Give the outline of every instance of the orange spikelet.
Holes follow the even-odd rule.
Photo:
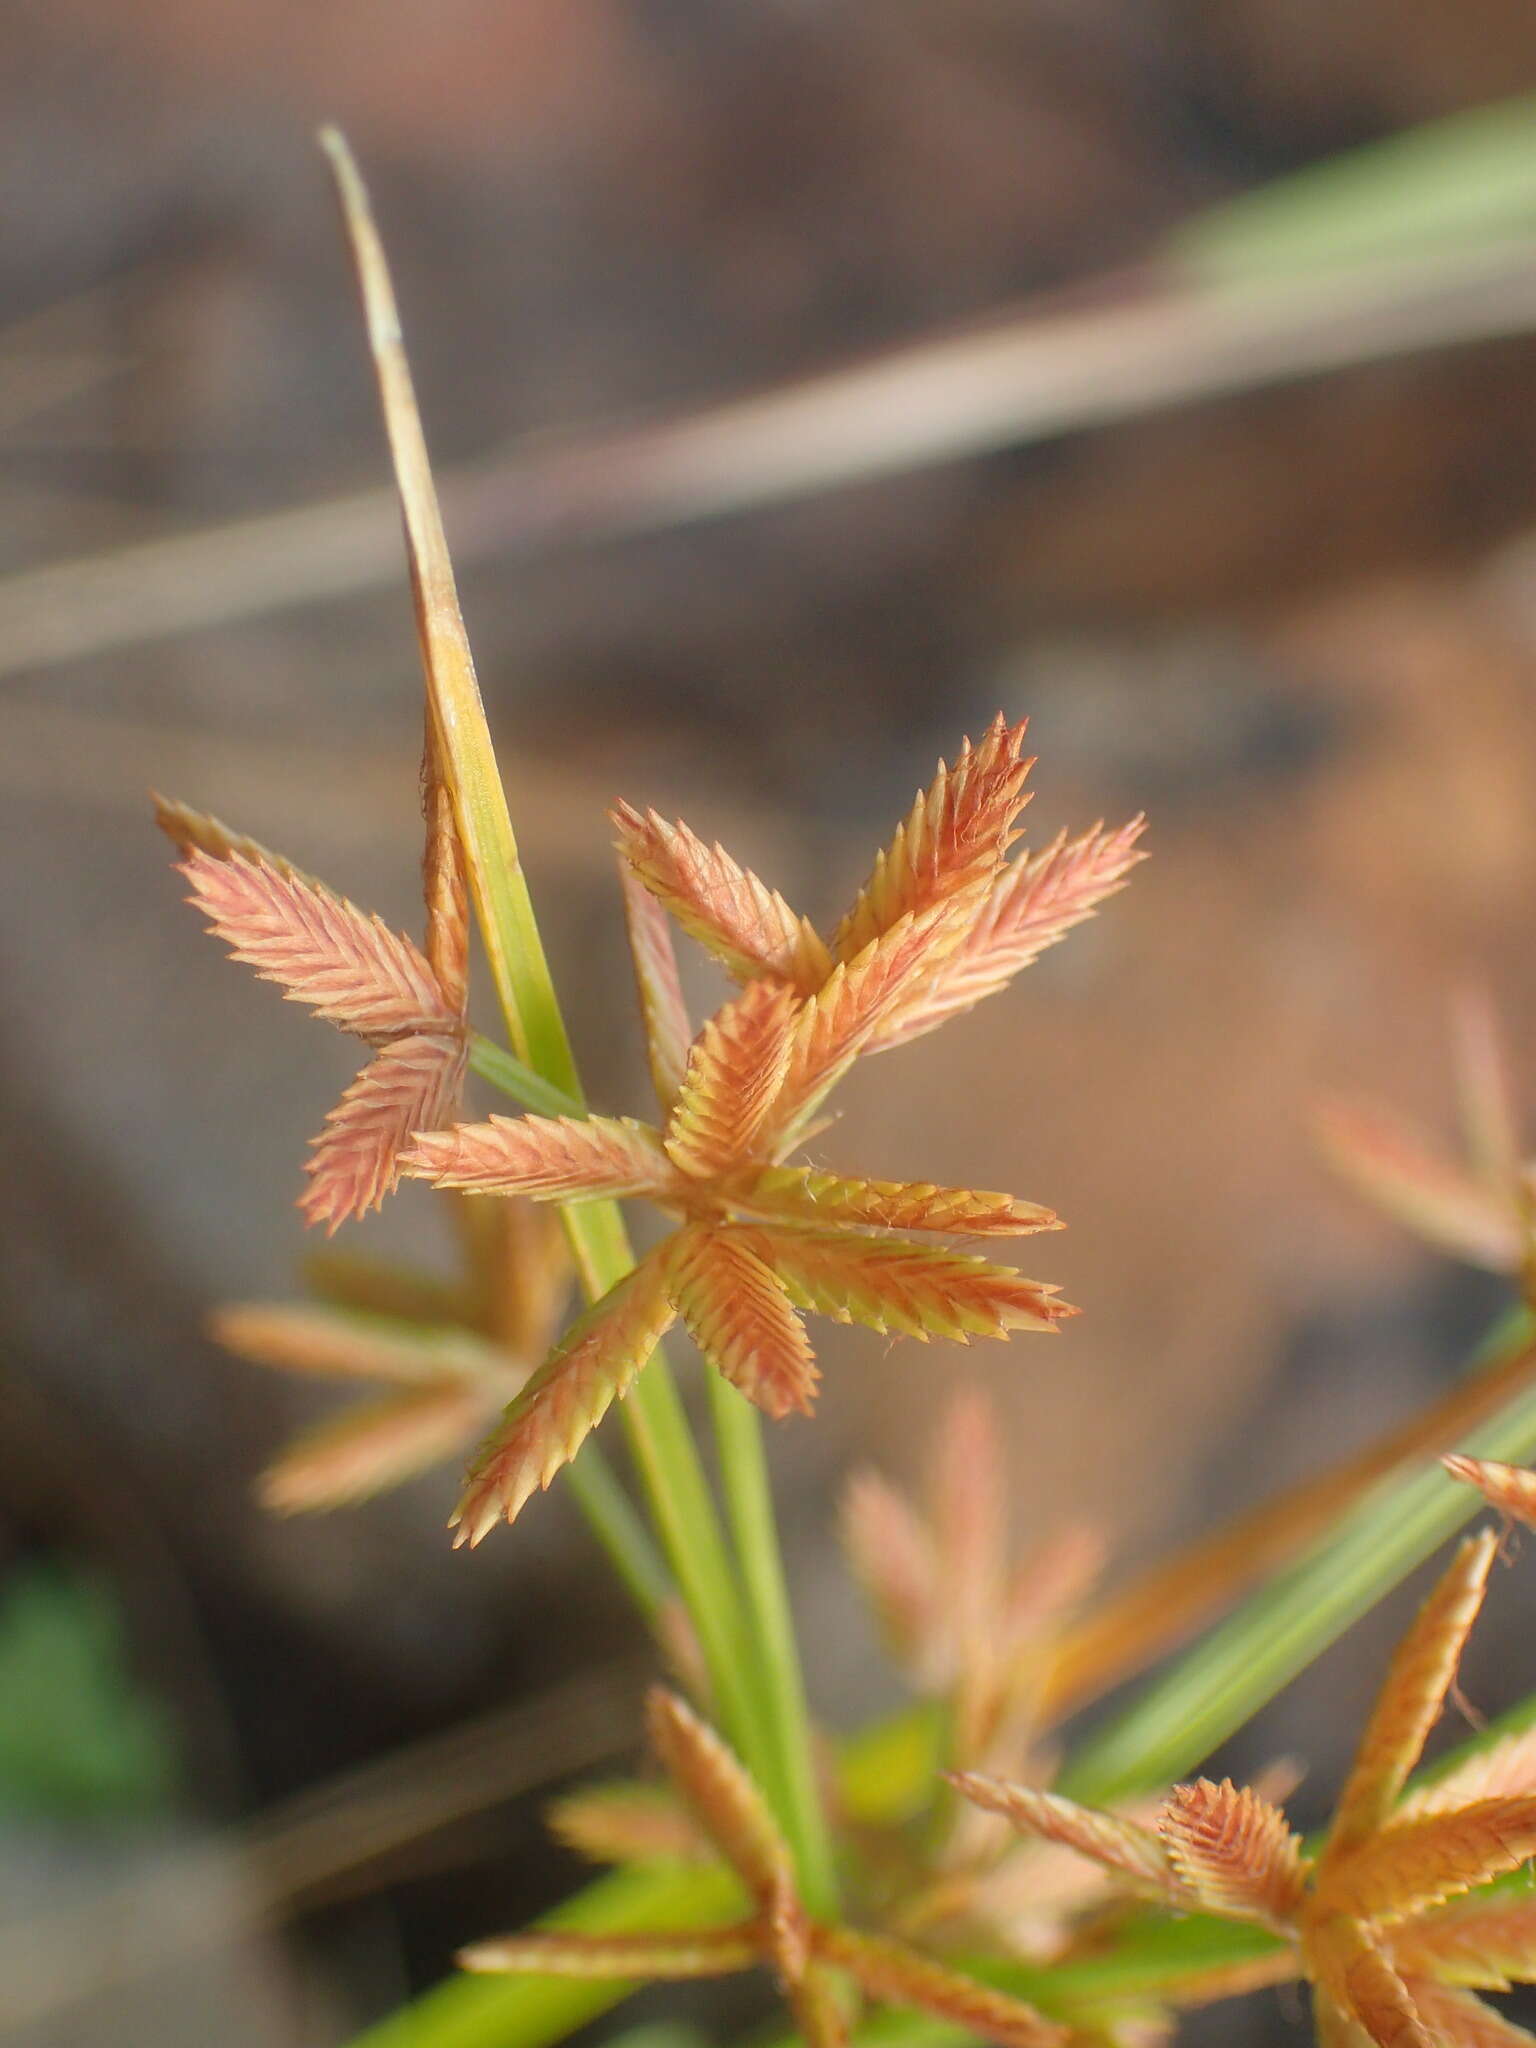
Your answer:
[[[351,1407],[295,1438],[257,1480],[258,1495],[264,1507],[281,1514],[323,1511],[363,1501],[459,1451],[484,1420],[491,1403],[483,1386],[467,1386],[449,1381],[435,1386],[425,1385]]]
[[[839,1926],[816,1929],[813,1941],[815,1954],[849,1972],[872,2000],[932,2014],[967,2032],[1011,2048],[1063,2048],[1069,2032],[1021,2000],[998,1991],[945,1966],[897,1941]]]
[[[289,1372],[343,1380],[381,1381],[404,1387],[438,1387],[475,1381],[493,1385],[505,1380],[509,1368],[506,1353],[465,1329],[403,1330],[389,1317],[319,1307],[240,1302],[221,1307],[208,1319],[209,1334],[226,1349],[255,1363]]]
[[[1450,1811],[1485,1798],[1536,1793],[1536,1724],[1474,1751],[1460,1763],[1425,1787],[1409,1795],[1398,1810],[1398,1817]]]
[[[323,1224],[330,1234],[344,1221],[377,1207],[398,1185],[403,1169],[403,1156],[414,1135],[427,1131],[453,1113],[461,1090],[468,1049],[461,1037],[413,1034],[392,1041],[365,1067],[327,1116],[305,1169],[311,1181],[298,1203],[309,1225]]]
[[[1077,1310],[1056,1299],[1054,1289],[979,1258],[898,1239],[859,1239],[834,1233],[742,1226],[732,1232],[777,1272],[795,1306],[844,1322],[857,1322],[883,1333],[969,1342],[972,1337],[1001,1338],[1013,1329],[1046,1331]]]
[[[1329,1868],[1381,1828],[1387,1820],[1442,1710],[1468,1633],[1480,1609],[1497,1546],[1491,1532],[1464,1541],[1395,1654],[1339,1802],[1321,1867]]]
[[[469,1972],[499,1972],[581,1978],[672,1981],[720,1975],[749,1968],[759,1959],[759,1936],[753,1923],[680,1934],[601,1935],[557,1932],[513,1935],[477,1943],[459,1952],[456,1961]]]
[[[1393,1960],[1405,1976],[1432,1976],[1448,1984],[1499,1991],[1531,1975],[1536,1955],[1536,1893],[1511,1895],[1502,1891],[1460,1897],[1392,1931]]]
[[[692,1037],[669,923],[665,908],[643,887],[630,865],[621,858],[618,865],[627,932],[646,1040],[648,1060],[657,1098],[664,1113],[669,1113],[681,1088]]]
[[[458,1015],[464,1013],[468,999],[469,957],[469,914],[466,870],[455,819],[452,795],[442,774],[439,752],[429,716],[422,765],[422,809],[426,829],[422,865],[423,892],[427,915],[425,954],[447,1006]]]
[[[1016,1785],[973,1772],[946,1774],[958,1791],[984,1810],[1001,1815],[1020,1832],[1076,1850],[1104,1868],[1187,1906],[1188,1896],[1159,1835],[1139,1824],[1043,1790]]]
[[[1136,846],[1145,821],[1139,816],[1111,832],[1098,825],[1072,842],[1062,835],[1040,852],[1003,869],[972,929],[942,961],[930,984],[878,1030],[868,1050],[882,1051],[926,1033],[1005,987],[1015,975],[1086,919],[1123,886],[1128,873],[1145,856]]]
[[[1205,1779],[1173,1789],[1158,1819],[1158,1832],[1174,1869],[1202,1908],[1229,1916],[1252,1920],[1281,1932],[1288,1930],[1302,1901],[1304,1882],[1299,1843],[1280,1812],[1247,1788],[1240,1790],[1228,1779],[1217,1784]]]
[[[1519,1266],[1523,1252],[1523,1234],[1512,1190],[1489,1188],[1431,1148],[1405,1120],[1375,1104],[1330,1098],[1316,1106],[1313,1122],[1323,1154],[1335,1170],[1370,1202],[1417,1235],[1451,1255],[1496,1272],[1512,1271]]]
[[[794,1893],[793,1860],[760,1789],[725,1742],[674,1693],[660,1686],[651,1688],[647,1701],[647,1721],[652,1747],[695,1818],[764,1912],[776,1912]]]
[[[510,1405],[502,1421],[478,1453],[455,1517],[456,1543],[477,1545],[499,1519],[513,1520],[535,1488],[547,1487],[613,1402],[623,1396],[675,1318],[667,1295],[663,1262],[653,1255],[618,1283],[576,1322]]]
[[[1379,1922],[1407,1918],[1516,1867],[1536,1853],[1536,1796],[1522,1795],[1475,1802],[1451,1812],[1418,1816],[1382,1830],[1341,1859],[1328,1858],[1325,1880],[1329,1901],[1358,1919]]]
[[[425,1134],[403,1162],[405,1172],[439,1186],[484,1194],[523,1194],[539,1202],[666,1192],[677,1178],[655,1132],[629,1118],[508,1117],[493,1115],[488,1121]]]
[[[714,1861],[716,1848],[668,1787],[637,1781],[616,1781],[580,1789],[555,1800],[546,1811],[546,1822],[553,1836],[592,1862],[616,1864],[648,1860]]]
[[[1310,1949],[1321,1994],[1347,2017],[1357,2022],[1377,2048],[1438,2048],[1434,2038],[1426,2028],[1401,1977],[1362,1929],[1346,1919],[1329,1922],[1318,1934]],[[1335,2037],[1346,2042],[1351,2038],[1346,2030]]]
[[[1407,1986],[1420,2016],[1441,2048],[1534,2048],[1536,2035],[1505,2017],[1470,1992],[1454,1990],[1428,1980],[1412,1979]]]
[[[1442,1455],[1441,1462],[1450,1477],[1469,1484],[1481,1492],[1488,1505],[1510,1522],[1515,1522],[1536,1530],[1536,1472],[1497,1461],[1476,1459],[1457,1454]]]
[[[935,1549],[928,1531],[903,1496],[874,1471],[855,1472],[844,1490],[841,1517],[842,1542],[854,1573],[870,1601],[889,1648],[927,1690],[941,1687],[953,1676],[952,1642],[944,1618]]]
[[[812,1411],[819,1377],[808,1338],[785,1290],[771,1268],[738,1238],[700,1227],[683,1232],[676,1241],[670,1261],[672,1299],[696,1345],[716,1370],[774,1419]]]
[[[846,1178],[817,1169],[776,1166],[765,1169],[740,1188],[739,1206],[763,1217],[796,1222],[834,1224],[843,1227],[930,1231],[958,1235],[1021,1235],[1063,1227],[1053,1211],[1001,1192],[951,1189],[924,1183],[904,1183]]]
[[[941,760],[933,783],[918,798],[887,849],[878,854],[872,874],[834,936],[833,950],[838,960],[849,962],[905,916],[948,903],[958,924],[989,890],[1014,836],[1014,820],[1028,799],[1023,786],[1033,762],[1019,759],[1027,720],[1011,728],[1000,713],[978,748],[966,740],[952,770]]]
[[[840,962],[799,1010],[788,1067],[770,1126],[781,1133],[809,1114],[865,1048],[883,1021],[914,993],[946,928],[946,907],[941,904],[909,914],[869,943],[852,961]]]
[[[180,866],[193,891],[189,900],[205,914],[211,930],[229,946],[233,957],[284,988],[287,999],[309,1004],[322,1018],[375,1044],[395,1037],[458,1028],[458,1012],[445,998],[426,959],[407,938],[323,887],[237,850],[219,858],[197,848]]]
[[[707,1180],[749,1155],[786,1074],[797,1005],[792,989],[783,981],[758,979],[706,1023],[690,1051],[685,1076],[665,1136],[666,1151],[682,1172]]]
[[[737,977],[746,980],[765,973],[781,976],[806,993],[821,985],[833,963],[813,929],[774,891],[717,845],[707,846],[685,824],[664,822],[654,810],[643,814],[622,803],[610,815],[619,832],[618,851],[648,891],[670,911],[684,931],[701,943]]]

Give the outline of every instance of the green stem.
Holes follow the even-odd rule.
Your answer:
[[[402,506],[436,756],[449,788],[475,909],[508,1035],[519,1062],[580,1110],[584,1101],[573,1054],[533,910],[469,648],[386,260],[363,182],[343,136],[327,128],[320,137],[332,164],[355,263]],[[746,1655],[740,1603],[717,1514],[665,1359],[658,1352],[620,1409],[653,1520],[696,1630],[726,1731],[754,1769],[767,1755]],[[563,1219],[584,1290],[595,1301],[633,1267],[633,1256],[618,1208],[611,1202],[566,1207]]]
[[[677,1588],[650,1534],[607,1460],[591,1445],[568,1470],[566,1482],[593,1534],[647,1623],[654,1625]]]
[[[510,1096],[526,1109],[543,1116],[583,1117],[586,1113],[585,1105],[578,1097],[551,1083],[503,1047],[476,1032],[470,1039],[469,1065],[475,1073]]]
[[[745,1591],[760,1677],[768,1699],[775,1755],[771,1796],[793,1850],[807,1908],[817,1916],[831,1916],[836,1908],[836,1881],[831,1838],[819,1788],[800,1657],[788,1595],[758,1410],[717,1372],[709,1374],[709,1388],[726,1507]]]

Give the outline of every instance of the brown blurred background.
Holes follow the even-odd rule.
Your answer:
[[[1449,1375],[1499,1295],[1402,1241],[1331,1187],[1308,1146],[1306,1104],[1322,1085],[1363,1085],[1443,1119],[1447,994],[1468,973],[1490,979],[1519,1047],[1536,1008],[1536,341],[1515,333],[1126,417],[705,519],[645,510],[646,465],[584,471],[576,509],[541,500],[526,451],[748,393],[1092,285],[1106,322],[1180,280],[1150,256],[1188,215],[1317,158],[1536,84],[1536,16],[1511,0],[1274,7],[1232,0],[456,0],[433,9],[14,0],[0,10],[0,566],[0,826],[11,884],[0,899],[3,1377],[0,1564],[45,1618],[0,1642],[0,1724],[6,1684],[101,1596],[103,1722],[145,1715],[143,1774],[168,1757],[176,1791],[125,1799],[114,1823],[13,1789],[0,1881],[17,1928],[0,2028],[33,2043],[206,2039],[319,2048],[443,1972],[456,1941],[513,1921],[569,1884],[524,1793],[626,1743],[629,1625],[558,1496],[471,1559],[446,1548],[447,1477],[333,1521],[273,1524],[250,1501],[250,1476],[313,1401],[214,1352],[199,1327],[214,1302],[293,1289],[301,1147],[348,1072],[346,1050],[222,962],[179,901],[145,803],[151,783],[227,817],[397,920],[412,918],[418,689],[406,587],[352,502],[387,474],[358,323],[312,128],[341,120],[373,180],[438,462],[464,474],[465,602],[528,860],[592,1092],[607,1107],[645,1107],[602,810],[620,792],[726,838],[816,916],[834,912],[935,756],[1001,706],[1032,716],[1036,836],[1145,808],[1154,858],[1104,916],[995,1004],[854,1080],[828,1156],[862,1170],[1013,1187],[1070,1219],[1035,1258],[1088,1311],[1059,1345],[982,1356],[827,1338],[824,1414],[775,1438],[815,1697],[851,1718],[883,1685],[831,1542],[835,1477],[857,1453],[908,1473],[952,1377],[977,1375],[1004,1400],[1026,1535],[1069,1510],[1105,1518],[1128,1562],[1398,1415]],[[68,2002],[133,1929],[119,1900],[36,1924],[121,1871],[168,1925],[189,1856],[210,1928],[186,1961]],[[1338,1698],[1369,1683],[1371,1644],[1276,1716],[1265,1739],[1335,1766]],[[254,1818],[381,1757],[377,1785],[323,1793],[310,1862]],[[406,1846],[335,1877],[368,1800],[423,1801]],[[366,1236],[379,1247],[435,1245],[427,1202],[412,1190]],[[1490,1709],[1536,1677],[1528,1649],[1476,1674]],[[439,1756],[398,1752],[490,1709],[515,1715]],[[516,1706],[570,1681],[578,1704],[528,1722]],[[325,506],[303,532],[244,522]],[[445,1783],[470,1812],[436,1826]]]

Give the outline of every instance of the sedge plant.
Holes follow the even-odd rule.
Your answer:
[[[1460,1477],[1516,1472],[1536,1450],[1536,1338],[1521,1293],[1461,1380],[1429,1410],[1187,1550],[1098,1590],[1106,1541],[1074,1527],[1015,1557],[997,1418],[963,1390],[947,1403],[923,1498],[865,1469],[850,1480],[841,1511],[846,1552],[912,1696],[894,1718],[839,1736],[813,1725],[779,1544],[760,1422],[811,1411],[818,1381],[808,1314],[923,1343],[1061,1336],[1073,1307],[997,1254],[997,1243],[1059,1228],[1050,1207],[1003,1192],[866,1178],[819,1158],[826,1100],[851,1067],[961,1018],[1102,906],[1139,862],[1141,821],[1020,847],[1028,775],[1023,722],[1000,715],[922,790],[838,925],[820,933],[765,882],[683,824],[622,803],[612,814],[636,990],[657,1108],[650,1122],[588,1109],[549,971],[474,677],[385,260],[360,177],[343,140],[327,133],[395,462],[425,675],[423,940],[420,946],[265,847],[177,801],[158,805],[194,905],[235,957],[367,1048],[363,1066],[313,1142],[300,1209],[328,1234],[384,1202],[406,1176],[429,1182],[451,1209],[464,1260],[456,1282],[327,1249],[310,1262],[310,1304],[234,1304],[214,1321],[221,1341],[253,1362],[372,1388],[280,1454],[260,1483],[280,1513],[353,1503],[441,1459],[468,1459],[455,1540],[482,1543],[559,1479],[653,1632],[674,1681],[652,1691],[645,1725],[656,1772],[576,1789],[551,1811],[556,1835],[610,1870],[536,1927],[472,1943],[456,1976],[369,2030],[366,2048],[542,2048],[592,2020],[639,1983],[764,1970],[784,1995],[787,2027],[818,2048],[858,2035],[917,2048],[981,2039],[1027,2048],[1134,2048],[1172,2038],[1184,2009],[1297,1978],[1314,1986],[1317,2037],[1333,2048],[1532,2042],[1481,1995],[1536,1976],[1536,1919],[1517,1877],[1536,1848],[1536,1701],[1516,1708],[1429,1784],[1412,1778],[1495,1559],[1491,1534],[1465,1541],[1394,1662],[1326,1836],[1302,1842],[1281,1816],[1288,1766],[1243,1789],[1198,1775],[1204,1759],[1481,1504],[1433,1462],[1448,1451]],[[1484,1062],[1474,1104],[1483,1181],[1460,1196],[1377,1141],[1362,1179],[1455,1246],[1527,1276],[1528,1196]],[[675,935],[704,947],[735,986],[711,1018],[687,1016]],[[696,1437],[663,1343],[679,1324],[703,1362],[713,1454]],[[505,1027],[501,1043],[468,1024],[473,928]],[[639,1199],[666,1225],[636,1260],[620,1204]],[[1074,1713],[1162,1661],[1084,1736]],[[509,1096],[521,1114],[471,1112],[473,1083]],[[626,1442],[628,1474],[613,1462],[609,1410]]]

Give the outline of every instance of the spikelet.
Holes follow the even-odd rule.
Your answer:
[[[870,1042],[880,1026],[918,988],[947,932],[946,906],[939,904],[909,914],[873,940],[850,961],[841,962],[799,1010],[788,1067],[768,1127],[777,1133],[792,1132],[797,1121],[804,1121]]]
[[[949,1773],[950,1781],[968,1799],[985,1810],[1002,1816],[1021,1833],[1069,1847],[1136,1885],[1186,1905],[1190,1899],[1158,1834],[1137,1823],[1049,1792],[1013,1784],[976,1773]]]
[[[680,1934],[614,1935],[563,1933],[519,1934],[483,1941],[458,1952],[459,1966],[474,1973],[499,1972],[595,1979],[680,1980],[713,1976],[749,1968],[759,1959],[759,1941],[755,1925],[744,1924]]]
[[[796,1006],[793,991],[786,982],[762,979],[755,981],[707,1022],[689,1053],[685,1077],[665,1134],[665,1147],[676,1167],[699,1180],[717,1176],[750,1155],[783,1081],[789,1061]]]
[[[457,1105],[468,1055],[460,1036],[413,1034],[390,1041],[367,1065],[326,1118],[305,1169],[310,1181],[298,1204],[308,1224],[323,1224],[333,1234],[343,1221],[377,1207],[397,1187],[403,1170],[403,1155],[414,1134],[426,1132],[452,1114]]]
[[[1516,1270],[1523,1254],[1523,1232],[1511,1192],[1485,1185],[1431,1147],[1411,1125],[1392,1112],[1375,1104],[1328,1097],[1314,1111],[1314,1126],[1323,1154],[1335,1170],[1370,1202],[1417,1235],[1451,1255],[1486,1269],[1501,1272]]]
[[[326,1308],[263,1303],[236,1303],[220,1308],[209,1320],[209,1333],[226,1349],[257,1364],[300,1374],[347,1380],[381,1381],[405,1387],[433,1387],[479,1379],[491,1384],[506,1378],[507,1354],[465,1329],[453,1327],[401,1329],[394,1319]]]
[[[465,863],[455,821],[451,791],[441,771],[439,751],[429,715],[421,771],[422,803],[425,833],[422,866],[423,893],[427,916],[424,952],[447,1007],[456,1015],[464,1013],[468,999],[469,961],[469,910]]]
[[[1338,1804],[1322,1867],[1328,1868],[1384,1826],[1442,1711],[1468,1633],[1480,1609],[1496,1548],[1494,1536],[1487,1532],[1464,1541],[1397,1650]]]
[[[1477,1748],[1451,1769],[1409,1795],[1399,1807],[1397,1817],[1406,1818],[1421,1814],[1444,1812],[1487,1798],[1536,1793],[1536,1724]]]
[[[819,1376],[804,1328],[784,1288],[771,1269],[741,1239],[702,1227],[683,1231],[675,1241],[669,1265],[671,1298],[706,1361],[772,1418],[781,1419],[791,1413],[811,1413]]]
[[[1401,1977],[1363,1930],[1347,1919],[1329,1922],[1321,1931],[1311,1950],[1320,1990],[1344,2016],[1357,2022],[1377,2048],[1438,2048],[1434,2038],[1426,2028]],[[1346,2031],[1336,2037],[1345,2041],[1352,2039]]]
[[[726,1743],[676,1694],[660,1686],[651,1688],[647,1700],[647,1725],[653,1749],[697,1822],[739,1876],[761,1910],[774,1910],[794,1891],[793,1863],[787,1846],[759,1788]]]
[[[1391,1931],[1393,1960],[1406,1976],[1431,1975],[1444,1983],[1500,1992],[1531,1975],[1536,1958],[1536,1894],[1496,1891],[1459,1897]]]
[[[1490,1507],[1508,1520],[1536,1530],[1536,1472],[1498,1461],[1476,1459],[1457,1454],[1446,1454],[1440,1461],[1451,1477],[1477,1487]]]
[[[1091,915],[1123,886],[1129,871],[1145,856],[1136,847],[1145,822],[1139,816],[1111,832],[1098,825],[1073,842],[1062,835],[1038,854],[1019,859],[1002,871],[972,929],[940,964],[931,982],[878,1028],[867,1050],[880,1052],[924,1034],[1002,989],[1024,968]]]
[[[1298,1842],[1279,1811],[1247,1788],[1240,1790],[1228,1779],[1219,1784],[1204,1779],[1174,1789],[1159,1815],[1158,1832],[1174,1869],[1200,1907],[1228,1916],[1247,1919],[1283,1932],[1291,1926],[1305,1889]]]
[[[697,1862],[715,1860],[715,1846],[668,1788],[657,1784],[622,1780],[586,1787],[555,1800],[546,1811],[546,1823],[559,1841],[593,1862],[613,1864],[661,1860]]]
[[[457,1029],[459,1012],[445,998],[426,959],[406,937],[322,886],[234,849],[222,859],[196,848],[180,866],[193,891],[189,900],[204,913],[211,930],[229,946],[232,956],[283,988],[288,999],[308,1004],[320,1017],[376,1045],[402,1035]]]
[[[1441,2048],[1536,2048],[1536,2035],[1506,2017],[1469,1992],[1451,1989],[1435,1982],[1414,1978],[1407,1985],[1419,2015]]]
[[[868,1996],[883,2003],[930,2013],[959,2029],[1010,2048],[1063,2048],[1069,2032],[1021,2000],[988,1987],[917,1952],[904,1943],[843,1927],[818,1929],[813,1943],[817,1955],[850,1972]]]
[[[1033,762],[1019,759],[1027,720],[1010,729],[1000,713],[978,748],[966,740],[952,770],[941,761],[934,781],[918,798],[888,847],[877,856],[872,874],[834,936],[833,951],[838,960],[849,962],[906,916],[946,903],[951,907],[957,935],[991,887],[1014,835],[1014,821],[1027,799],[1023,786]]]
[[[873,1471],[855,1472],[844,1490],[840,1521],[843,1546],[853,1571],[870,1602],[888,1647],[925,1690],[939,1689],[953,1677],[953,1643],[945,1619],[943,1594],[933,1539],[904,1496]]]
[[[654,1089],[663,1114],[671,1112],[682,1084],[692,1037],[669,922],[664,907],[644,888],[628,863],[621,858],[618,864],[628,937]]]
[[[860,1239],[835,1233],[742,1226],[731,1232],[774,1269],[796,1306],[844,1322],[857,1322],[883,1333],[969,1342],[972,1337],[1003,1338],[1010,1330],[1051,1330],[1058,1320],[1077,1311],[1056,1299],[1054,1289],[979,1258],[898,1239]]]
[[[1536,1852],[1536,1796],[1520,1795],[1474,1802],[1453,1812],[1417,1816],[1380,1831],[1342,1859],[1328,1861],[1325,1881],[1328,1900],[1357,1919],[1377,1923],[1408,1918],[1519,1866]]]
[[[766,1219],[901,1231],[917,1230],[960,1235],[1019,1235],[1061,1228],[1060,1220],[1051,1210],[1000,1192],[944,1188],[932,1184],[853,1179],[816,1169],[776,1166],[765,1169],[740,1186],[738,1206]]]
[[[528,1116],[516,1118],[493,1115],[488,1121],[424,1135],[402,1162],[404,1171],[442,1188],[456,1188],[482,1194],[522,1194],[538,1201],[582,1199],[665,1192],[676,1177],[654,1130],[629,1118],[593,1117],[583,1118]]]
[[[258,1480],[258,1495],[264,1507],[281,1514],[323,1511],[363,1501],[461,1450],[476,1428],[482,1427],[491,1402],[485,1387],[450,1383],[424,1385],[374,1401],[359,1403],[293,1439]]]
[[[619,834],[617,849],[647,890],[670,911],[684,931],[704,945],[734,975],[744,980],[763,974],[779,975],[807,994],[822,984],[832,965],[827,949],[809,925],[774,891],[717,845],[707,846],[686,825],[667,823],[653,810],[643,814],[622,803],[610,814]]]
[[[455,1517],[456,1544],[478,1544],[499,1519],[513,1520],[534,1489],[547,1487],[613,1402],[623,1396],[674,1320],[662,1262],[653,1255],[618,1283],[575,1324],[513,1402],[477,1456]]]

